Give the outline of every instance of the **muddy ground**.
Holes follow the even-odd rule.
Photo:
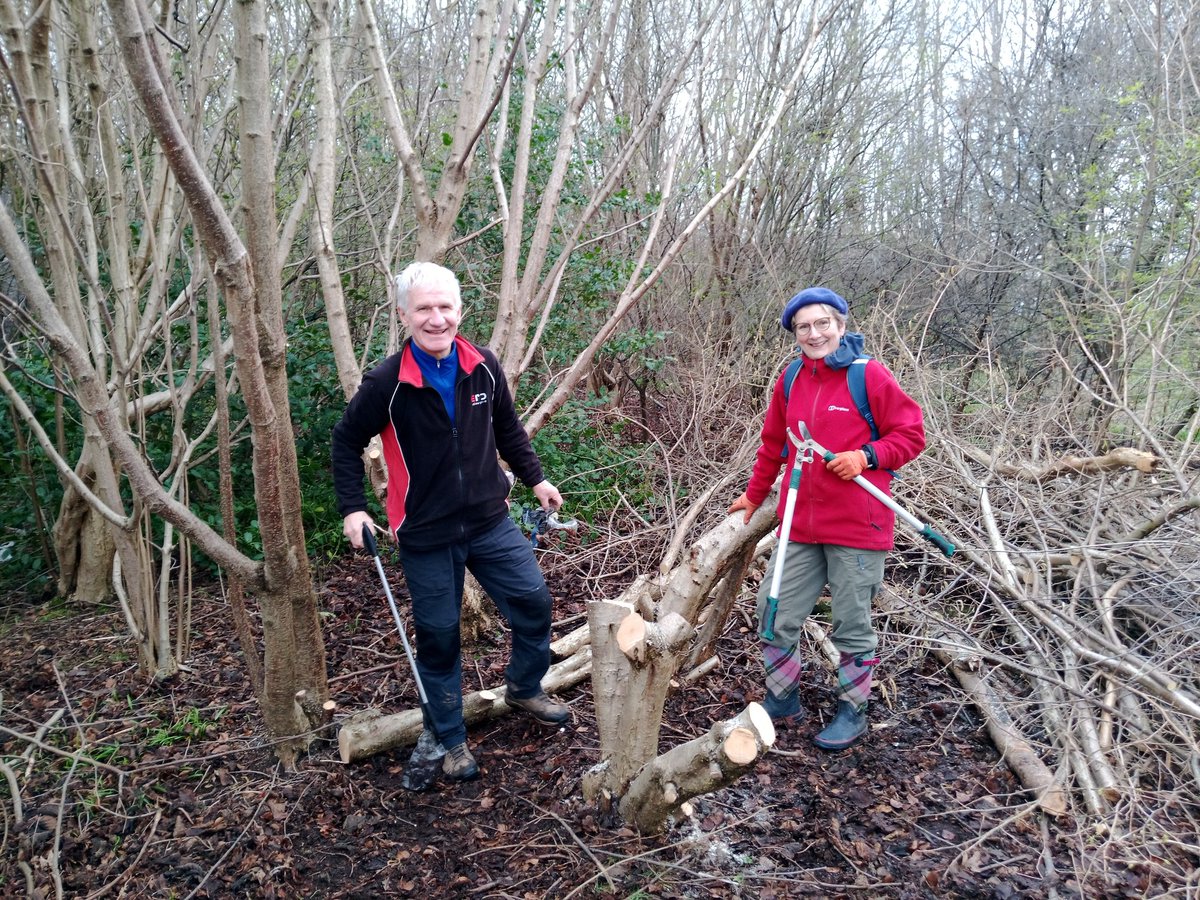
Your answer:
[[[564,695],[573,713],[570,727],[554,731],[512,714],[471,729],[470,741],[483,772],[478,781],[413,795],[400,787],[407,749],[344,766],[332,740],[317,743],[296,773],[281,772],[269,750],[223,602],[210,592],[194,608],[187,670],[165,685],[149,685],[138,675],[119,610],[72,609],[11,598],[2,611],[0,754],[9,771],[0,786],[5,818],[0,867],[0,896],[51,896],[88,897],[554,898],[1014,897],[1145,896],[1154,888],[1138,870],[1081,884],[1080,845],[1070,822],[1041,821],[990,743],[978,716],[931,657],[904,649],[884,658],[868,739],[841,755],[819,752],[809,741],[833,706],[830,676],[818,667],[802,690],[810,721],[784,734],[751,776],[696,803],[694,815],[660,836],[639,837],[609,811],[582,802],[580,775],[598,759],[593,699],[588,682]],[[413,682],[369,558],[349,555],[323,569],[321,595],[331,686],[340,719],[369,706],[394,711],[415,706]],[[721,668],[670,698],[661,737],[663,750],[697,736],[762,696],[747,596],[720,639]],[[506,639],[500,627],[465,649],[467,689],[501,685]],[[582,623],[585,610],[577,575],[550,572],[558,634]],[[403,606],[404,583],[395,569],[392,582]]]

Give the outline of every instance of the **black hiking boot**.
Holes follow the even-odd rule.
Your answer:
[[[407,790],[417,792],[429,790],[434,784],[442,768],[442,761],[447,751],[427,727],[422,732],[411,754],[402,778],[402,786]]]
[[[865,707],[860,711],[848,701],[839,700],[835,717],[813,740],[814,744],[824,750],[837,751],[849,748],[867,733],[867,717]]]

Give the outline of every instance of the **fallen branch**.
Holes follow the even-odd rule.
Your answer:
[[[1004,705],[991,687],[977,672],[978,656],[971,653],[970,648],[964,648],[965,653],[956,653],[945,647],[934,647],[934,654],[954,675],[960,684],[971,696],[973,701],[986,720],[989,734],[1002,757],[1027,790],[1034,796],[1039,806],[1050,815],[1063,816],[1069,812],[1065,790],[1034,750],[1031,743],[1018,729]]]
[[[21,741],[26,742],[41,749],[67,759],[83,763],[109,772],[118,777],[118,791],[122,790],[125,774],[123,770],[101,762],[79,751],[67,752],[54,747],[32,736],[10,729],[0,724],[0,731]]]
[[[1115,448],[1102,456],[1083,457],[1072,455],[1067,455],[1054,462],[1039,468],[1029,464],[1016,465],[1002,462],[981,449],[965,444],[960,447],[964,454],[990,470],[1004,476],[1024,481],[1043,482],[1074,474],[1092,475],[1122,469],[1131,468],[1144,473],[1153,473],[1159,462],[1159,458],[1153,454],[1130,447]]]
[[[705,735],[671,749],[645,765],[631,782],[619,805],[622,818],[647,834],[660,832],[672,818],[679,815],[681,806],[690,798],[711,792],[734,782],[753,766],[775,741],[775,731],[769,716],[759,704],[752,702],[744,711],[734,718],[715,723]]]
[[[3,759],[0,759],[0,774],[3,774],[9,785],[10,795],[14,812],[14,827],[20,828],[24,820],[23,809],[19,786],[14,772]]]
[[[402,746],[415,744],[423,728],[422,715],[419,708],[382,716],[377,710],[368,710],[349,719],[340,728],[338,734],[339,755],[343,763],[349,763]],[[541,682],[545,691],[552,694],[575,686],[591,674],[591,647],[584,647],[575,655],[552,666]],[[468,725],[488,720],[512,712],[504,701],[505,689],[501,687],[494,690],[483,690],[464,695],[463,702],[464,719]]]
[[[1126,538],[1126,542],[1133,542],[1141,540],[1171,521],[1187,512],[1200,509],[1200,496],[1192,496],[1184,499],[1165,508],[1156,516],[1134,529]]]

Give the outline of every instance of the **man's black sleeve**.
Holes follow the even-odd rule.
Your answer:
[[[331,457],[338,512],[343,517],[353,512],[367,510],[368,505],[364,487],[364,467],[362,455],[370,440],[382,432],[388,423],[389,408],[398,377],[399,354],[395,354],[395,364],[391,358],[365,375],[358,390],[347,406],[342,418],[332,429]]]

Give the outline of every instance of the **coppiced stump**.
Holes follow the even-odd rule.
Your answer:
[[[721,579],[741,580],[751,556],[748,552],[776,524],[775,505],[769,497],[746,525],[740,514],[728,517],[701,537],[665,576],[638,579],[617,601],[595,602],[588,611],[593,657],[593,687],[602,760],[584,776],[584,799],[619,798],[622,817],[641,828],[657,831],[685,800],[734,781],[775,739],[769,720],[749,710],[727,723],[717,723],[709,734],[656,759],[664,705],[680,667],[689,659],[696,636],[696,622]]]

